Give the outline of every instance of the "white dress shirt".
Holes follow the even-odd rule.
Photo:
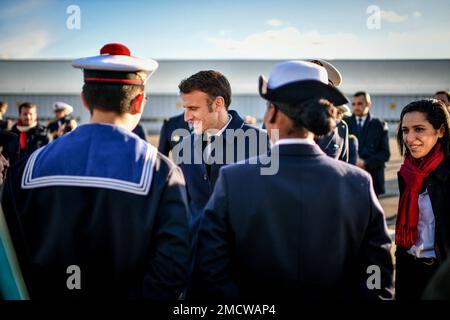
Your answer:
[[[407,252],[418,258],[436,258],[436,254],[434,249],[435,239],[435,220],[430,198],[427,190],[419,195],[418,205],[419,205],[418,237],[416,243]]]

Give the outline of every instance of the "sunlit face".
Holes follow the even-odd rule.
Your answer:
[[[352,98],[352,106],[353,112],[356,116],[361,117],[362,117],[368,114],[370,106],[370,104],[366,101],[364,96],[357,96]]]
[[[219,121],[219,114],[212,106],[212,102],[210,105],[210,100],[207,93],[197,90],[187,93],[181,95],[183,105],[185,109],[184,120],[190,124],[193,128],[195,133],[200,134],[204,132],[209,129],[218,129]],[[212,112],[210,108],[213,108]]]
[[[440,129],[434,129],[431,123],[426,119],[426,115],[424,113],[415,111],[407,113],[403,116],[401,129],[404,143],[413,158],[419,159],[427,155],[435,145],[439,138],[443,137],[445,130],[442,126]]]
[[[32,126],[36,124],[37,120],[37,115],[36,108],[30,108],[22,107],[19,117],[21,120],[23,126]]]

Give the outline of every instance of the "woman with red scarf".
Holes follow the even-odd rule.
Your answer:
[[[397,247],[396,254],[396,300],[415,300],[420,299],[427,284],[441,262],[449,256],[450,242],[450,135],[449,114],[444,104],[437,100],[431,99],[416,101],[409,104],[401,111],[397,140],[401,152],[404,157],[404,161],[398,174],[400,197],[396,226],[395,241]]]

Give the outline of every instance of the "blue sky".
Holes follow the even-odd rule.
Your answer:
[[[0,0],[0,59],[64,59],[95,55],[103,44],[110,42],[120,42],[129,46],[134,55],[163,59],[285,59],[314,57],[332,59],[427,59],[450,58],[450,23],[448,17],[450,10],[450,0],[335,1],[243,0],[208,0],[125,1],[39,0]],[[66,13],[69,5],[76,5],[80,11],[80,29],[67,28],[67,20],[74,21],[72,13]],[[371,5],[375,5],[375,11],[366,12]]]

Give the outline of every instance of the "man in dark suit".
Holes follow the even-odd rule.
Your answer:
[[[264,121],[272,141],[276,140],[273,130],[278,130],[279,136],[270,155],[279,154],[279,171],[274,175],[262,175],[263,161],[253,164],[239,163],[221,168],[213,195],[205,208],[198,237],[192,288],[189,295],[194,299],[232,299],[363,298],[389,296],[385,289],[391,286],[392,264],[389,248],[390,244],[382,209],[373,191],[369,175],[359,168],[326,156],[314,142],[314,134],[323,134],[331,130],[333,121],[328,111],[331,103],[341,105],[346,99],[337,89],[327,84],[326,71],[321,67],[305,61],[291,61],[276,65],[272,71],[268,81],[260,77],[260,95],[268,101]],[[369,278],[373,272],[371,268],[377,269],[378,285],[374,289]],[[318,98],[327,98],[331,102],[321,102]],[[347,199],[352,199],[351,207]]]
[[[158,151],[167,156],[168,156],[170,151],[174,148],[174,146],[181,142],[185,135],[190,134],[191,129],[188,123],[184,119],[184,113],[164,120],[160,133],[160,135],[158,147]],[[174,134],[173,136],[174,131],[178,129],[185,129],[184,135]],[[181,130],[179,131],[181,134]]]
[[[194,133],[186,137],[173,150],[173,156],[175,161],[181,168],[185,177],[191,214],[193,231],[195,230],[198,219],[212,192],[220,169],[223,165],[243,160],[268,151],[268,141],[266,133],[246,124],[236,111],[228,110],[231,102],[231,87],[226,77],[217,71],[209,70],[199,72],[182,81],[179,86],[183,105],[185,109],[184,118],[193,128]],[[260,148],[260,141],[266,145]]]
[[[375,191],[377,195],[385,194],[385,180],[384,173],[385,163],[389,160],[390,156],[388,130],[387,123],[377,118],[373,118],[369,110],[372,104],[371,103],[370,95],[366,92],[361,91],[354,94],[352,101],[353,115],[345,120],[349,127],[349,133],[355,135],[358,139],[358,150],[359,158],[356,164],[360,168],[364,169],[370,173],[372,177]]]

